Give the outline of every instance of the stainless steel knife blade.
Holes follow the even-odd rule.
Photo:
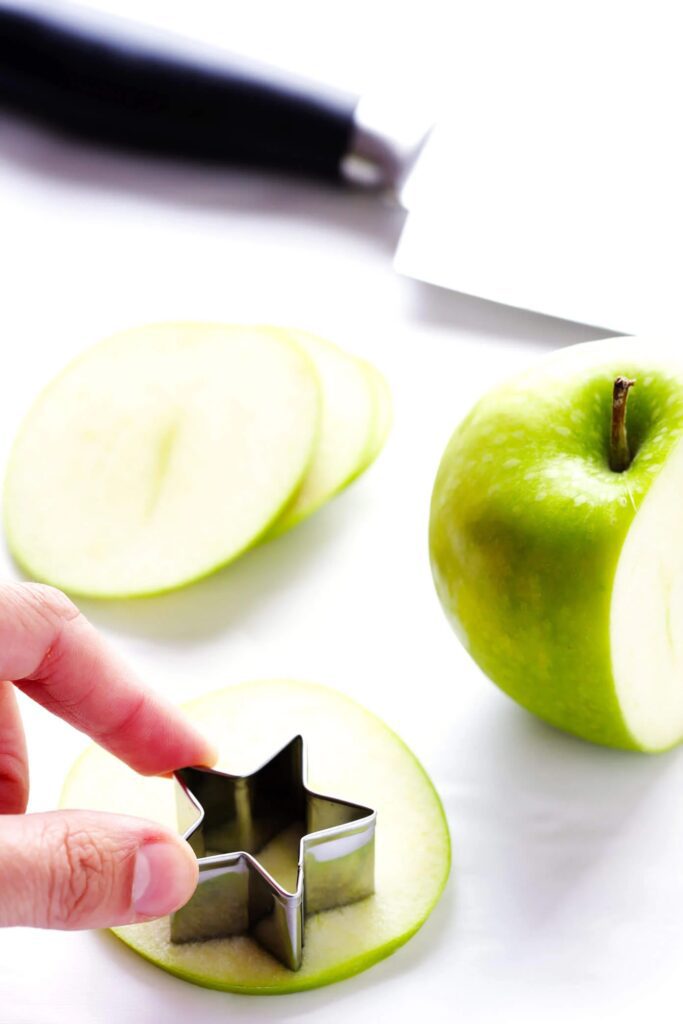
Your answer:
[[[678,127],[683,83],[678,14],[673,5],[575,4],[568,6],[528,3],[497,6],[494,21],[488,4],[480,5],[480,16],[467,22],[467,45],[458,48],[458,63],[440,120],[402,193],[409,214],[395,259],[396,270],[425,281],[503,303],[629,333],[655,329],[676,330],[682,318],[683,156]]]

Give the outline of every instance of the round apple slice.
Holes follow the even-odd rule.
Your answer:
[[[270,536],[278,535],[306,518],[355,479],[373,460],[381,449],[384,439],[378,426],[378,417],[385,414],[379,410],[389,404],[388,389],[379,372],[372,366],[344,352],[334,345],[316,336],[300,330],[287,330],[286,334],[304,349],[315,365],[322,391],[321,423],[315,452],[301,486],[294,500],[270,530]]]
[[[86,352],[49,385],[29,413],[14,446],[6,479],[5,518],[9,549],[30,575],[76,593],[97,597],[145,595],[175,588],[217,570],[254,543],[278,516],[299,487],[315,447],[319,417],[319,387],[315,369],[303,350],[280,333],[264,328],[181,323],[148,326],[116,335]]]
[[[336,691],[307,683],[268,681],[235,686],[198,699],[185,706],[189,717],[212,738],[223,752],[218,767],[233,774],[249,774],[298,733],[304,736],[308,749],[308,784],[318,791],[377,809],[375,894],[359,902],[316,915],[307,919],[302,969],[289,971],[247,936],[178,945],[169,941],[169,919],[113,929],[119,938],[143,956],[173,974],[208,987],[252,993],[279,993],[318,987],[362,971],[400,946],[422,925],[439,898],[450,870],[450,841],[442,805],[423,768],[399,738],[378,718]],[[66,780],[61,802],[63,806],[119,811],[144,816],[175,828],[174,792],[170,780],[141,778],[97,746],[83,753]],[[297,853],[296,841],[284,834],[262,857],[268,868],[284,885],[290,884]]]

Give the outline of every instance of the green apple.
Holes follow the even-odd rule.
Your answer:
[[[270,529],[269,536],[279,535],[306,518],[350,483],[369,466],[381,449],[387,434],[390,405],[386,384],[376,369],[317,336],[298,330],[286,330],[286,335],[302,347],[315,366],[320,384],[322,397],[321,423],[314,454],[303,481],[291,504]]]
[[[170,941],[168,919],[114,929],[116,935],[137,952],[160,967],[187,980],[209,987],[251,993],[281,993],[317,987],[356,974],[393,952],[417,931],[438,901],[450,869],[450,840],[442,805],[426,773],[412,753],[385,724],[361,706],[333,690],[305,683],[270,681],[235,686],[207,695],[186,705],[187,715],[215,741],[222,753],[218,768],[243,775],[253,770],[298,733],[304,736],[308,749],[308,782],[314,789],[377,809],[375,894],[359,902],[313,916],[307,920],[303,964],[298,972],[289,971],[247,936],[178,945]],[[168,779],[141,778],[99,747],[89,747],[70,771],[62,795],[61,806],[99,809],[140,815],[176,828],[173,786]],[[260,855],[265,865],[283,885],[291,885],[295,874],[299,833],[289,830]]]
[[[622,748],[659,751],[683,739],[683,363],[665,348],[638,339],[614,338],[557,352],[481,399],[451,438],[438,471],[431,504],[430,553],[436,587],[444,608],[470,654],[490,678],[519,703],[552,724],[591,741]],[[625,407],[629,385],[613,388],[618,376],[636,380]]]

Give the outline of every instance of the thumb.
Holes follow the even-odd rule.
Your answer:
[[[144,921],[170,913],[188,901],[195,889],[198,871],[196,859],[188,844],[178,836],[156,824],[139,818],[83,811],[65,811],[36,814],[0,816],[0,925],[17,925],[64,929],[98,928]]]

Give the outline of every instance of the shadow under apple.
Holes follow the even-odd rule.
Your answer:
[[[450,755],[442,748],[434,771],[454,833],[465,928],[486,934],[489,941],[509,941],[510,935],[561,931],[574,937],[592,926],[592,916],[627,910],[630,890],[642,882],[641,865],[656,864],[662,851],[660,829],[650,827],[663,799],[671,801],[672,828],[681,831],[683,809],[673,795],[683,786],[683,759],[678,751],[653,756],[595,746],[550,727],[492,691],[469,721],[466,731],[453,738]],[[593,906],[593,914],[586,914],[587,904]]]

